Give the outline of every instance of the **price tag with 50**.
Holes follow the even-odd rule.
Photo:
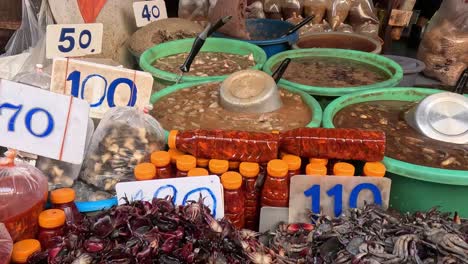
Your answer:
[[[126,106],[143,107],[148,105],[151,94],[153,82],[153,78],[151,74],[144,72],[115,67],[89,62],[77,60],[60,58],[55,58],[53,64],[51,86],[51,91],[69,95],[88,101],[91,107],[90,115],[94,118],[101,118],[109,108],[117,106]]]
[[[50,59],[57,57],[78,57],[93,54],[99,54],[102,50],[103,28],[103,24],[99,23],[95,23],[91,24],[66,24],[48,25],[46,32],[46,57]]]
[[[133,3],[133,8],[137,27],[141,27],[146,25],[154,21],[167,18],[167,12],[165,2],[162,0],[157,0],[153,1],[141,1]]]
[[[0,80],[0,145],[43,156],[72,163],[79,164],[82,162],[84,151],[87,131],[89,110],[89,104],[85,101],[68,96],[52,93],[48,91],[27,85],[4,80]]]

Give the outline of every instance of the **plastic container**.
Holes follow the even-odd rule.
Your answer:
[[[288,207],[289,202],[289,198],[288,171],[288,167],[287,163],[282,160],[275,159],[268,162],[267,169],[267,176],[265,181],[263,187],[261,195],[261,206]]]
[[[404,76],[403,77],[403,78],[398,85],[398,86],[403,87],[411,87],[415,85],[416,79],[419,73],[421,73],[426,67],[425,63],[419,60],[408,57],[391,55],[383,55],[386,57],[393,60],[399,64],[402,67]]]
[[[211,174],[220,176],[224,173],[228,171],[229,167],[229,164],[227,160],[225,160],[211,159],[209,162],[209,170]]]
[[[468,189],[468,171],[441,169],[412,164],[387,157],[385,157],[383,161],[387,169],[386,177],[392,179],[392,185],[390,197],[390,206],[403,212],[425,211],[435,206],[440,206],[441,211],[452,212],[457,211],[461,217],[468,217],[468,208],[466,205],[466,196]],[[403,87],[388,89],[380,89],[369,91],[364,91],[341,97],[332,102],[327,108],[324,113],[324,127],[334,127],[333,123],[333,119],[336,113],[345,107],[354,104],[362,102],[381,100],[396,100],[412,102],[418,101],[431,94],[442,92],[434,89]],[[428,194],[430,194],[430,199],[420,199]]]
[[[207,170],[204,168],[194,168],[190,170],[189,170],[187,174],[188,177],[205,176],[208,176],[209,174],[208,170]]]
[[[12,258],[11,259],[12,263],[23,264],[23,263],[27,263],[28,258],[34,254],[35,253],[41,251],[41,245],[39,241],[34,239],[26,239],[15,243],[13,246]]]
[[[288,166],[288,175],[289,179],[294,176],[297,175],[301,174],[301,159],[299,156],[286,154],[282,158],[282,160],[286,162]]]
[[[134,169],[134,171],[135,179],[138,181],[142,181],[155,179],[157,178],[156,171],[156,167],[151,163],[141,163],[137,165],[136,165]]]
[[[171,157],[168,151],[158,151],[152,153],[150,159],[151,159],[151,163],[156,167],[156,177],[159,179],[164,179],[171,178],[173,174],[171,163]]]
[[[309,163],[306,167],[306,175],[315,176],[326,176],[327,174],[327,167],[321,163],[317,163]]]
[[[260,210],[259,203],[260,192],[258,190],[255,186],[260,170],[259,163],[242,162],[239,167],[239,171],[243,178],[243,189],[245,201],[244,200],[245,210],[245,228],[252,230],[256,230],[258,228],[259,214]]]
[[[242,177],[239,173],[235,172],[227,172],[221,175],[221,182],[223,186],[224,190],[224,207],[225,215],[231,222],[235,226],[239,229],[243,228],[245,223],[244,214],[244,196],[242,188]]]
[[[364,176],[377,177],[384,177],[385,175],[386,169],[384,164],[380,162],[366,162],[363,168],[363,174]]]
[[[50,192],[50,200],[53,209],[59,209],[64,211],[66,216],[66,221],[67,225],[79,224],[82,220],[82,216],[79,212],[74,201],[75,201],[75,191],[71,188],[62,188]]]
[[[333,169],[333,175],[336,176],[354,176],[355,172],[355,168],[352,164],[344,162],[338,162],[334,164]]]
[[[153,64],[157,59],[182,53],[188,53],[191,49],[194,39],[195,38],[190,38],[163,43],[155,46],[145,51],[140,58],[140,66],[143,70],[152,74],[158,84],[158,86],[165,87],[175,84],[180,75],[155,68]],[[261,70],[267,58],[265,52],[260,48],[252,44],[237,40],[221,38],[208,38],[201,49],[201,52],[219,52],[243,55],[253,54],[256,65],[251,69],[256,69]],[[210,76],[206,77],[196,76],[190,76],[186,74],[180,79],[180,82],[190,82],[208,80],[217,80],[221,78],[227,77],[227,75],[221,76]]]
[[[345,87],[337,88],[310,86],[289,81],[285,79],[281,79],[279,83],[280,85],[285,84],[289,86],[305,92],[314,96],[321,104],[324,107],[336,97],[359,91],[372,89],[385,88],[396,86],[403,79],[403,70],[399,64],[392,60],[376,54],[351,50],[314,48],[310,49],[300,49],[283,52],[268,59],[263,68],[266,73],[272,74],[272,69],[286,58],[314,58],[321,57],[347,59],[360,62],[379,69],[387,73],[390,77],[388,80],[368,85],[353,87]]]
[[[53,246],[53,242],[52,238],[59,236],[63,236],[64,232],[63,228],[66,220],[66,216],[64,211],[59,209],[50,209],[42,212],[39,216],[39,232],[37,237],[43,249],[47,249]]]
[[[321,32],[319,33],[311,33],[300,37],[298,41],[293,47],[295,49],[320,48],[329,48],[338,49],[355,50],[359,51],[372,53],[376,54],[380,54],[382,49],[382,44],[377,40],[367,36],[359,34],[354,33],[332,32]]]
[[[174,176],[178,178],[181,177],[187,177],[189,171],[194,168],[196,167],[196,159],[194,156],[188,155],[183,155],[177,159],[177,169],[176,176]]]

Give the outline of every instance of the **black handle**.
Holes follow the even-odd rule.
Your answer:
[[[463,73],[461,75],[453,91],[455,93],[457,93],[462,95],[466,92],[465,91],[468,81],[468,69],[465,69]]]
[[[289,58],[287,58],[283,60],[279,66],[272,75],[272,76],[276,83],[278,83],[285,72],[291,61],[291,59]]]
[[[314,17],[315,16],[310,16],[304,19],[299,23],[287,31],[282,37],[282,38],[294,33],[295,32],[301,28],[305,25],[309,23]]]

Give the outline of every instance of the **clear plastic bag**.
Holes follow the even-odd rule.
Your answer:
[[[247,0],[218,0],[215,7],[212,10],[209,16],[209,22],[213,24],[217,22],[218,20],[227,16],[232,16],[232,19],[225,25],[218,30],[220,32],[228,36],[241,39],[250,39],[250,36],[246,28],[246,16]]]
[[[96,189],[96,187],[89,185],[79,180],[76,180],[73,186],[73,190],[74,189],[76,194],[75,201],[82,202],[80,201],[87,202],[104,200],[112,198],[113,195],[111,193],[102,191]]]
[[[282,19],[281,2],[283,1],[279,0],[264,0],[264,5],[263,3],[264,8],[264,12],[267,18],[274,19]]]
[[[326,14],[327,8],[330,4],[330,0],[304,0],[303,4],[304,14],[306,17],[310,16],[314,16],[313,20],[311,21],[315,24],[321,23]]]
[[[330,4],[327,9],[327,20],[331,26],[334,31],[337,27],[345,21],[349,13],[351,6],[351,0],[332,0]]]
[[[374,6],[371,0],[353,0],[351,7],[349,11],[348,19],[351,26],[355,27],[359,25],[363,24],[367,22],[373,24],[379,24],[379,21],[374,9]]]
[[[286,20],[294,16],[294,14],[298,15],[302,15],[303,9],[302,0],[282,0],[281,6],[282,18]]]
[[[3,223],[0,223],[0,264],[6,264],[10,263],[10,259],[12,251],[13,245],[13,243],[10,235],[8,231]]]
[[[418,52],[418,58],[426,64],[425,75],[436,78],[446,85],[454,86],[463,72],[468,66],[468,4],[463,0],[445,0],[442,4],[439,10],[432,18],[421,42]]]
[[[145,160],[148,160],[151,153],[164,148],[164,130],[154,118],[140,110],[129,107],[114,107],[105,114],[97,128],[93,136],[83,164],[83,169],[80,177],[83,181],[96,187],[100,190],[109,191],[115,191],[114,187],[119,182],[134,180],[133,172],[134,166]]]
[[[0,159],[0,222],[4,223],[14,241],[31,238],[35,237],[38,230],[38,218],[40,213],[44,208],[47,198],[47,179],[41,171],[34,167],[26,163],[20,162],[14,162],[16,151],[10,150],[5,153],[5,158]]]
[[[46,174],[48,178],[49,190],[54,190],[58,188],[71,187],[74,183],[74,182],[78,177],[81,170],[82,164],[73,164],[65,162],[44,157],[39,157],[36,164],[36,167]],[[89,118],[85,147],[85,153],[90,143],[94,129],[94,122]]]
[[[247,18],[250,19],[255,19],[266,18],[266,15],[265,15],[262,1],[256,1],[246,7]]]
[[[368,36],[375,39],[379,39],[378,32],[379,34],[379,24],[375,24],[372,22],[365,22],[365,23],[352,27],[354,28],[354,32],[360,34]]]
[[[17,82],[26,84],[40,88],[46,90],[50,90],[51,76],[43,71],[43,65],[41,64],[37,64],[35,70],[31,72],[24,72],[15,76],[13,80]]]
[[[341,23],[340,25],[336,27],[335,31],[339,32],[348,33],[353,33],[354,31],[351,25],[345,23]]]
[[[192,20],[207,20],[208,15],[210,8],[210,2],[207,0],[180,0],[179,2],[178,17],[181,18]]]

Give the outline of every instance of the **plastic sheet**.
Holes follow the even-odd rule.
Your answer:
[[[6,264],[10,263],[10,259],[12,251],[13,245],[13,243],[10,235],[8,231],[3,223],[0,223],[0,264]]]
[[[207,20],[208,15],[210,8],[210,1],[206,0],[180,0],[179,2],[178,17],[181,18],[192,20]]]
[[[327,10],[327,20],[331,26],[334,31],[340,24],[341,24],[345,21],[348,15],[351,8],[351,5],[352,1],[350,0],[332,0]]]
[[[213,24],[217,22],[218,20],[227,16],[232,16],[232,19],[225,25],[218,30],[220,32],[228,36],[241,39],[250,39],[249,33],[247,32],[246,25],[246,14],[247,0],[218,0],[215,7],[214,7],[209,15],[209,22]]]
[[[80,177],[83,181],[96,187],[100,190],[109,191],[113,191],[116,184],[123,181],[130,181],[134,179],[133,172],[134,167],[144,160],[148,160],[151,153],[164,148],[164,130],[156,120],[149,115],[138,109],[129,107],[116,107],[109,110],[104,116],[97,128],[92,138],[90,146],[87,152],[83,170]]]
[[[303,4],[304,14],[306,17],[310,16],[314,16],[313,20],[311,21],[315,24],[321,23],[326,14],[327,8],[330,4],[330,0],[304,0]]]

